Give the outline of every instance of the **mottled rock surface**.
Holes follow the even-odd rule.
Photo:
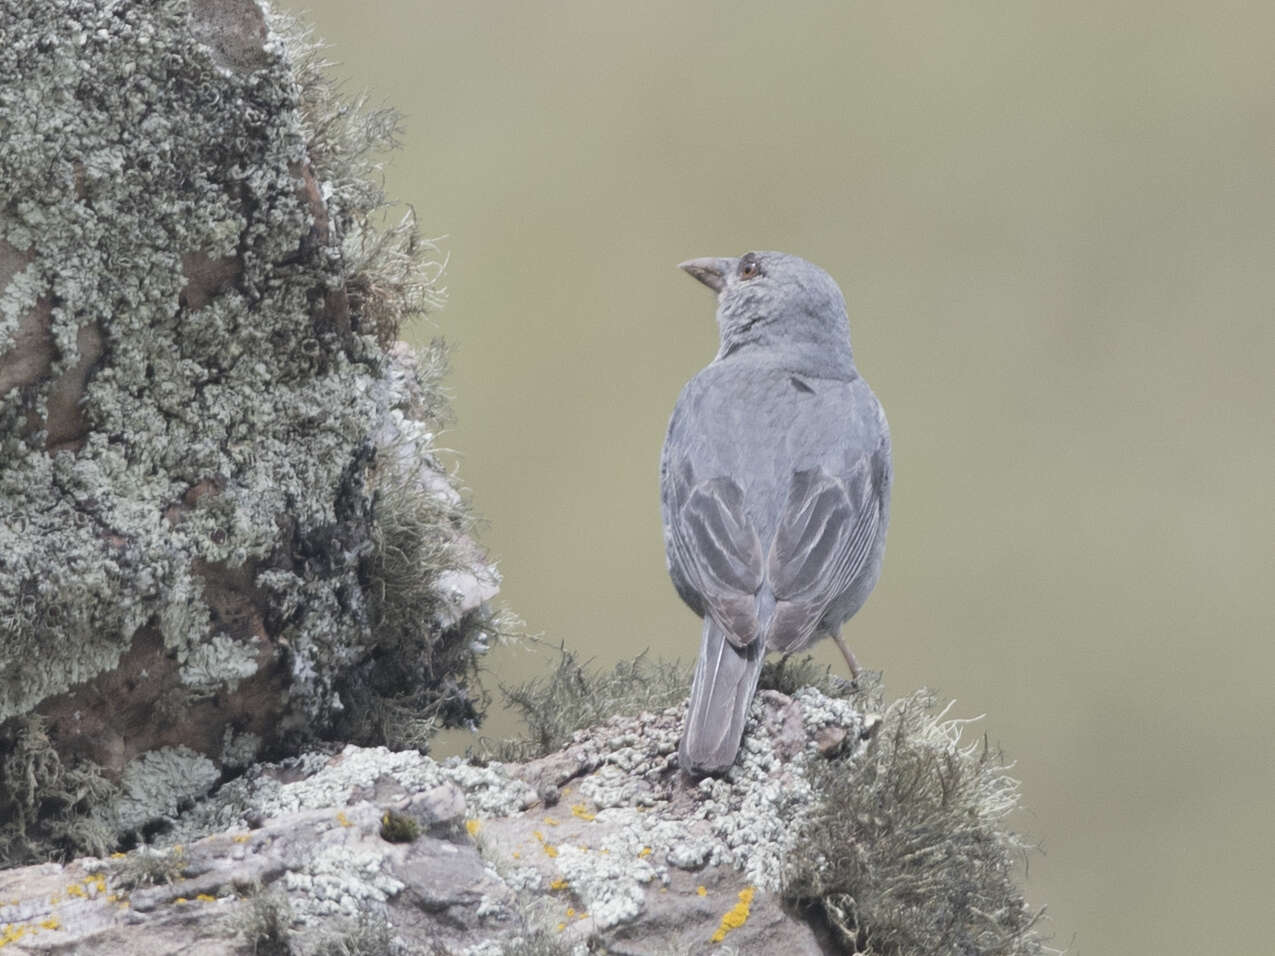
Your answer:
[[[118,858],[0,872],[0,921],[17,952],[109,951],[114,953],[251,952],[263,909],[279,918],[292,953],[314,952],[357,933],[379,933],[386,953],[507,954],[599,951],[640,954],[715,952],[813,954],[838,951],[822,932],[782,906],[778,892],[794,830],[811,798],[807,769],[821,757],[817,738],[835,727],[859,747],[865,721],[846,703],[805,688],[792,698],[764,691],[754,703],[741,760],[725,778],[694,783],[678,773],[674,760],[682,709],[616,719],[578,734],[562,751],[527,763],[478,765],[455,758],[439,762],[415,753],[353,747],[257,767],[177,817],[155,845]],[[139,872],[154,872],[159,885],[129,888]]]

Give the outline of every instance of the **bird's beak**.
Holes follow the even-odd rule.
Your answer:
[[[680,263],[679,267],[693,277],[710,288],[716,293],[720,293],[725,286],[726,278],[730,271],[730,265],[729,260],[716,258],[697,258]]]

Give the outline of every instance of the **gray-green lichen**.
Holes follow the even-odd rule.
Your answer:
[[[370,384],[382,360],[373,343],[316,327],[316,297],[343,282],[340,246],[320,240],[296,170],[307,161],[305,120],[283,41],[267,41],[263,68],[247,72],[219,69],[210,50],[191,39],[189,2],[5,1],[0,49],[0,238],[30,256],[17,297],[28,303],[33,292],[51,303],[50,328],[59,356],[53,372],[77,359],[76,332],[89,323],[103,329],[109,348],[86,386],[82,404],[89,430],[80,450],[51,454],[40,431],[23,434],[24,417],[49,383],[0,395],[0,604],[14,608],[1,649],[0,718],[22,712],[43,698],[115,665],[133,632],[153,621],[198,684],[241,678],[246,659],[208,642],[217,632],[194,562],[236,567],[268,557],[280,543],[279,517],[294,521],[300,545],[341,525],[340,508],[358,507],[357,463],[378,409]],[[295,636],[295,672],[309,688],[312,712],[329,706],[333,645],[358,633],[362,604],[354,574],[357,555],[337,555],[337,567],[277,569],[266,582]],[[183,303],[188,255],[230,261],[228,280],[198,307]],[[220,486],[175,520],[166,514],[190,489],[213,479]]]
[[[119,793],[113,800],[96,808],[96,813],[116,832],[135,831],[158,817],[174,818],[181,807],[206,794],[219,779],[220,773],[211,760],[184,747],[176,747],[149,751],[130,762],[122,774]]]
[[[375,155],[395,142],[395,116],[339,100],[308,37],[252,0],[0,0],[0,753],[17,751],[17,719],[39,709],[55,749],[74,736],[62,764],[114,780],[177,742],[172,729],[188,720],[213,767],[240,766],[265,749],[280,755],[325,732],[422,746],[434,726],[477,721],[482,702],[465,691],[496,579],[467,540],[467,510],[430,458],[434,421],[442,412],[435,352],[424,363],[390,347],[401,322],[441,302],[440,265],[410,216],[384,227]],[[120,815],[121,824],[168,815],[168,796],[143,788],[152,800]],[[15,780],[0,779],[0,813],[16,806]],[[386,546],[396,549],[391,588],[377,575]],[[114,723],[132,705],[133,724]]]

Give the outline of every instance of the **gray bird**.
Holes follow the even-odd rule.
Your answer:
[[[716,358],[684,387],[673,410],[661,460],[662,513],[669,573],[680,597],[703,621],[702,638],[679,755],[682,768],[696,775],[722,773],[733,764],[766,652],[798,652],[825,635],[834,638],[856,677],[858,664],[838,633],[842,624],[862,607],[880,576],[888,518],[892,465],[888,427],[880,404],[854,366],[844,299],[835,281],[822,269],[798,257],[777,252],[751,252],[739,258],[703,258],[681,263],[681,268],[716,292],[720,347]]]

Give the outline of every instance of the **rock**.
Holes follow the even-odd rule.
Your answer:
[[[437,351],[421,359],[394,339],[401,322],[440,302],[439,270],[411,221],[383,230],[373,214],[385,201],[366,157],[391,141],[393,121],[340,102],[315,65],[310,40],[256,0],[41,0],[0,4],[0,431],[0,757],[15,769],[0,782],[0,863],[111,847],[122,835],[162,824],[179,807],[266,753],[283,756],[322,738],[421,745],[433,726],[474,723],[482,703],[465,688],[500,579],[467,531],[465,505],[433,452],[442,406]]]
[[[0,871],[0,916],[14,952],[93,951],[118,953],[251,952],[251,940],[274,918],[294,953],[308,953],[359,933],[380,932],[387,952],[520,953],[537,941],[566,954],[600,946],[610,953],[713,952],[723,943],[742,953],[822,954],[838,951],[819,929],[782,905],[780,892],[787,849],[812,795],[805,768],[820,757],[815,736],[833,726],[857,741],[862,721],[852,707],[806,688],[793,698],[769,691],[755,699],[740,761],[723,779],[689,780],[678,771],[672,754],[682,719],[680,707],[611,721],[577,734],[563,751],[523,764],[480,766],[455,758],[440,762],[416,753],[349,746],[334,754],[313,753],[274,765],[260,765],[176,817],[173,828],[151,846],[114,858]],[[420,822],[420,835],[406,843],[385,839],[384,822],[392,812]],[[557,806],[546,806],[535,784],[551,780],[559,795]]]

